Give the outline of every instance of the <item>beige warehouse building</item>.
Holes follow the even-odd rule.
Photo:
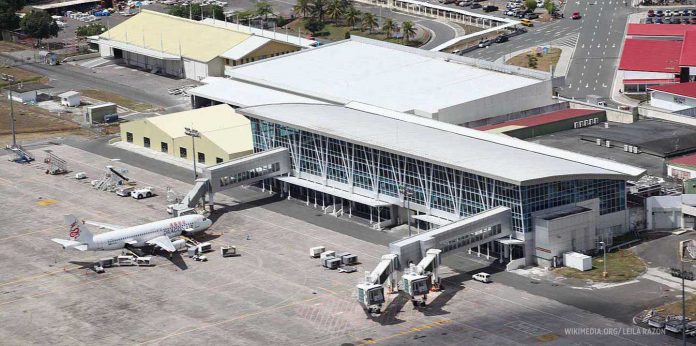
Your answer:
[[[226,26],[207,22],[191,20],[148,10],[143,11],[100,35],[96,41],[102,57],[117,59],[127,65],[138,67],[156,73],[182,78],[197,80],[210,76],[223,76],[226,70],[244,64],[297,51],[303,48],[311,47],[314,41],[296,38],[291,38],[287,35],[275,35],[269,31],[257,33],[250,28],[245,32],[244,27],[230,25]]]
[[[249,120],[242,115],[236,113],[232,107],[223,104],[215,106],[132,121],[121,125],[121,140],[130,143],[181,158],[191,160],[194,156],[197,162],[206,165],[211,165],[253,153],[252,137]],[[200,137],[195,139],[195,154],[192,147],[192,139],[184,133],[187,127],[195,129],[200,133]]]

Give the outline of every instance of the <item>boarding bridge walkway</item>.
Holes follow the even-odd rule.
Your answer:
[[[408,238],[393,242],[389,244],[390,253],[398,256],[399,268],[408,268],[409,263],[418,264],[425,256],[428,249],[440,249],[443,254],[461,248],[467,249],[481,245],[512,234],[511,219],[511,210],[506,207],[496,207],[461,220]]]
[[[290,173],[292,168],[288,148],[276,148],[260,152],[208,167],[203,172],[203,178],[197,179],[194,186],[179,204],[173,206],[174,214],[178,216],[183,212],[194,207],[208,194],[208,203],[212,210],[214,203],[214,194],[232,188],[243,185],[248,185],[266,179]]]

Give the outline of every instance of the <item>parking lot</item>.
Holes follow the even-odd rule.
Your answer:
[[[16,344],[54,343],[59,344],[260,344],[313,345],[402,344],[418,342],[447,345],[476,344],[536,344],[542,341],[564,344],[662,345],[674,340],[660,336],[630,335],[571,335],[565,328],[624,328],[628,326],[588,312],[494,282],[488,285],[471,281],[469,272],[443,267],[446,291],[431,296],[430,307],[417,311],[403,298],[390,295],[391,304],[381,316],[367,316],[355,301],[354,288],[365,270],[371,270],[387,249],[295,218],[252,205],[236,204],[226,195],[215,196],[221,213],[212,216],[215,222],[204,238],[213,243],[215,250],[222,245],[237,245],[242,257],[223,258],[216,252],[210,253],[208,262],[181,261],[158,257],[154,267],[116,267],[98,275],[87,267],[94,261],[117,253],[101,253],[64,251],[49,238],[67,238],[67,228],[62,223],[62,214],[73,213],[82,219],[114,224],[133,225],[165,218],[165,192],[166,186],[184,194],[191,185],[67,146],[51,146],[52,152],[67,161],[70,170],[87,172],[88,180],[98,178],[107,164],[128,169],[127,176],[144,186],[153,186],[158,196],[140,201],[93,190],[87,182],[74,180],[71,175],[53,176],[44,173],[43,151],[35,150],[38,161],[26,166],[0,159],[0,194],[7,197],[0,216],[4,226],[1,230],[0,307],[2,311],[0,337]],[[359,255],[360,264],[356,273],[343,274],[320,267],[318,261],[307,257],[308,248],[319,245]],[[256,192],[260,200],[269,193]]]
[[[641,19],[641,22],[647,24],[696,24],[696,8],[685,8],[681,9],[657,10],[650,9],[645,13],[645,17]]]

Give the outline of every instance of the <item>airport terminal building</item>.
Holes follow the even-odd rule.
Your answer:
[[[237,110],[251,120],[254,150],[259,152],[281,147],[287,148],[291,159],[291,173],[265,182],[289,197],[301,200],[334,214],[363,218],[379,229],[405,223],[410,212],[412,223],[422,229],[437,228],[498,207],[510,208],[512,235],[486,245],[492,253],[499,253],[501,258],[524,258],[527,264],[549,265],[566,251],[590,251],[596,248],[596,240],[625,232],[628,224],[625,181],[644,174],[642,169],[436,121],[360,103],[351,103],[346,106],[296,103],[255,106]]]

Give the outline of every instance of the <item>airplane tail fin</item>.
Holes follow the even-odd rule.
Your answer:
[[[81,243],[88,244],[92,242],[93,238],[93,234],[88,230],[87,226],[78,220],[75,216],[71,214],[72,215],[64,215],[65,224],[69,226],[69,236],[70,240],[77,241]]]

